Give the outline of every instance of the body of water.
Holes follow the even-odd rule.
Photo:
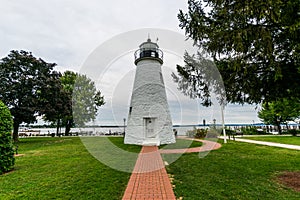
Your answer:
[[[94,136],[106,135],[110,134],[111,135],[121,135],[124,131],[124,127],[94,127],[96,128],[91,127],[88,127],[84,128],[72,128],[70,132],[74,134],[75,133],[79,133],[79,135],[96,135]],[[56,128],[32,128],[28,129],[22,128],[18,131],[22,133],[25,131],[27,135],[45,135],[53,133],[56,133]],[[179,127],[177,126],[172,128],[177,130],[177,135],[182,135],[180,136],[186,135],[187,130],[192,130],[196,127],[196,128],[200,128],[199,126],[187,126]],[[65,128],[61,128],[59,132],[63,134],[65,132]],[[202,126],[201,128],[208,128]],[[125,127],[125,131],[126,133],[126,129]]]
[[[118,127],[114,126],[110,127],[108,126],[104,126],[102,127],[94,127],[76,128],[72,128],[70,132],[74,134],[78,133],[78,135],[92,135],[96,136],[107,135],[122,135],[123,132],[124,134],[124,127]],[[29,129],[25,128],[21,128],[19,133],[26,133],[26,135],[46,135],[54,133],[56,133],[56,128],[31,128]],[[197,125],[187,125],[181,126],[175,125],[172,129],[177,131],[177,135],[181,136],[185,136],[187,132],[187,131],[192,130],[195,128],[209,128],[209,126]],[[226,124],[226,127],[232,129],[239,129],[242,127],[251,126],[255,126],[259,129],[263,129],[266,125],[262,124]],[[297,124],[290,125],[289,129],[299,129],[299,125],[298,124]],[[64,134],[65,130],[65,128],[61,128],[60,133]],[[286,125],[282,125],[282,129],[286,129]],[[221,128],[221,125],[217,124],[216,126]],[[126,133],[126,129],[125,127],[125,131]]]

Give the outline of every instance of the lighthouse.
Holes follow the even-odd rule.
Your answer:
[[[136,69],[135,77],[131,99],[129,110],[127,126],[124,142],[126,144],[133,144],[149,146],[158,146],[162,144],[166,144],[175,143],[175,137],[172,128],[172,122],[168,104],[164,82],[161,67],[163,63],[163,53],[159,48],[159,46],[148,38],[148,40],[140,45],[138,50],[134,54]]]

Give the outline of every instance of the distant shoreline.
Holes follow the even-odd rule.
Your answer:
[[[253,123],[255,124],[250,123],[246,124],[246,123],[229,123],[224,125],[227,127],[239,127],[254,126],[258,127],[265,126],[274,126],[262,123]],[[86,125],[88,126],[80,127],[73,127],[76,128],[123,128],[128,126],[124,125]],[[179,125],[177,124],[173,125],[173,128],[182,127],[203,127],[218,126],[218,127],[223,125],[221,124],[217,123],[219,124],[204,124],[206,125],[200,124],[191,124]],[[22,125],[24,126],[20,126],[20,128],[24,127],[39,128],[55,128],[57,127],[52,127],[45,125],[30,125],[26,126]],[[300,124],[295,123],[291,123],[287,125],[294,126],[300,126]],[[285,124],[280,124],[283,126],[285,126]]]

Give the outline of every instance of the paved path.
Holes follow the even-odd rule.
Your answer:
[[[286,148],[289,149],[300,150],[300,146],[298,145],[280,144],[282,143],[267,142],[263,141],[251,140],[247,139],[235,138],[235,141],[244,142],[256,144],[271,146],[276,147]]]
[[[190,140],[195,140],[203,143],[204,144],[200,147],[189,148],[183,149],[159,149],[160,153],[168,154],[179,153],[188,153],[201,152],[205,152],[217,149],[219,149],[221,146],[222,145],[216,142],[206,140],[194,139],[183,137],[180,138]]]
[[[143,146],[141,151],[136,162],[135,167],[129,181],[122,200],[139,200],[143,199],[152,200],[176,200],[171,184],[162,159],[160,153],[184,153],[209,151],[211,150],[220,148],[222,146],[218,143],[204,140],[197,140],[203,142],[203,145],[200,147],[184,149],[180,149],[158,150],[158,147],[154,146]]]
[[[150,200],[176,200],[173,190],[162,159],[157,146],[143,146],[142,150],[138,157],[135,167],[129,181],[122,200],[140,200],[145,199]]]
[[[142,150],[137,159],[135,167],[129,181],[122,200],[142,200],[140,199],[149,200],[176,200],[173,190],[162,159],[160,153],[182,153],[201,152],[208,151],[220,148],[221,144],[215,142],[204,140],[197,140],[203,142],[203,146],[199,147],[184,149],[162,149],[158,150],[158,147],[154,146],[143,146]],[[300,150],[300,146],[296,145],[283,144],[277,143],[252,140],[247,139],[235,138],[236,141],[271,146],[284,148],[291,149]]]

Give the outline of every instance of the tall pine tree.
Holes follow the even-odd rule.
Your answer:
[[[299,1],[291,0],[207,0],[200,1],[189,0],[187,13],[180,11],[178,16],[180,23],[180,27],[185,30],[187,37],[193,39],[198,46],[210,54],[214,60],[223,78],[226,90],[227,101],[235,103],[259,103],[263,101],[273,101],[287,97],[300,98],[300,5]],[[186,73],[181,70],[179,73]]]

